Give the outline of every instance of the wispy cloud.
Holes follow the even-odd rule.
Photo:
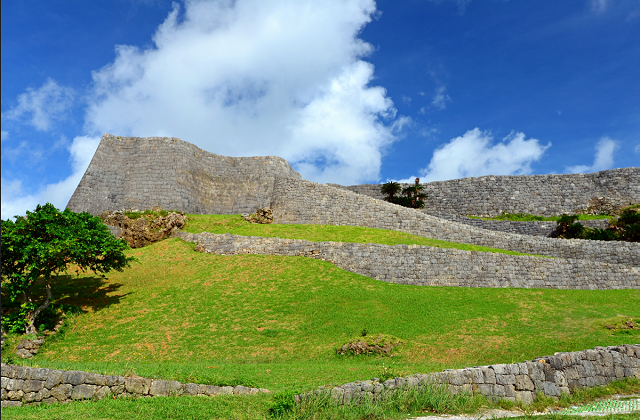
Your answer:
[[[28,123],[40,131],[49,131],[55,121],[66,119],[68,111],[72,105],[74,96],[74,91],[70,88],[58,85],[53,79],[49,78],[39,89],[27,88],[26,92],[17,96],[17,105],[2,114],[2,117],[9,120],[23,120],[26,118]]]
[[[6,130],[0,130],[0,142],[4,142],[4,141],[9,139],[9,132]]]
[[[594,161],[592,165],[577,165],[564,168],[566,173],[578,173],[595,172],[612,168],[614,163],[614,153],[619,147],[618,143],[614,140],[608,137],[604,137],[595,145],[595,150]]]
[[[360,31],[375,16],[375,2],[371,0],[284,1],[239,0],[234,2],[186,2],[183,13],[177,4],[153,37],[156,46],[144,49],[128,46],[118,46],[115,61],[93,74],[95,89],[87,112],[86,125],[88,132],[97,135],[107,132],[122,135],[151,136],[177,136],[212,152],[225,155],[279,155],[289,160],[306,178],[322,182],[357,183],[379,179],[381,157],[388,146],[397,139],[397,122],[401,120],[384,88],[371,85],[374,75],[374,66],[363,60],[373,48],[357,37]]]
[[[612,0],[589,0],[589,5],[591,10],[596,13],[602,13],[607,10],[607,9],[612,2]]]
[[[428,182],[442,180],[454,179],[473,176],[494,175],[527,174],[531,173],[531,163],[539,160],[552,143],[541,145],[537,139],[525,139],[525,133],[512,133],[494,145],[494,136],[489,132],[483,132],[478,127],[452,140],[435,151],[430,162],[426,168],[420,170],[421,180]]]
[[[437,109],[442,110],[446,109],[447,102],[451,102],[451,98],[446,92],[446,86],[442,85],[437,87],[431,105]]]

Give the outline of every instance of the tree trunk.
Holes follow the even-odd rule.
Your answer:
[[[45,302],[33,311],[28,311],[25,318],[27,322],[26,330],[26,334],[37,334],[37,330],[35,327],[35,321],[38,315],[49,306],[52,296],[50,284],[49,279],[47,279],[46,288],[46,292],[47,296]],[[25,301],[31,302],[30,298],[25,292]]]

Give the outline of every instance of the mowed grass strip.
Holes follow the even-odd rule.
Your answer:
[[[75,316],[65,334],[49,339],[35,359],[21,363],[53,368],[88,370],[113,374],[133,373],[143,376],[213,384],[244,384],[277,391],[294,388],[306,390],[325,384],[337,384],[387,375],[402,375],[489,364],[518,362],[560,351],[575,351],[601,346],[638,342],[639,330],[612,331],[602,326],[605,321],[619,316],[640,318],[640,292],[636,290],[553,290],[426,287],[389,284],[338,269],[326,262],[300,257],[260,256],[219,256],[194,252],[194,245],[178,239],[171,239],[129,252],[141,261],[121,273],[113,272],[107,280],[92,276],[67,276],[53,290],[56,302],[80,306],[84,312]],[[359,335],[365,327],[369,334],[388,333],[406,341],[406,346],[396,358],[338,356],[334,348]]]
[[[414,245],[421,245],[442,248],[449,248],[472,251],[501,253],[512,255],[532,255],[513,251],[468,244],[452,242],[429,238],[391,230],[351,226],[318,225],[310,224],[253,224],[246,221],[239,215],[201,215],[189,214],[187,225],[183,230],[190,233],[210,232],[217,234],[227,233],[246,236],[276,237],[290,239],[302,239],[315,242],[329,241],[334,242],[363,243],[371,243],[387,245],[397,245],[401,244]]]

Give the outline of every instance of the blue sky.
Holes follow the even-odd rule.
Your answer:
[[[186,1],[23,1],[1,2],[2,218],[8,218],[48,201],[64,208],[88,165],[102,134],[179,137],[211,152],[229,156],[276,155],[284,157],[308,180],[346,184],[403,180],[419,175],[423,181],[485,175],[587,172],[638,165],[640,157],[640,0],[513,1],[499,0],[380,1],[362,0]]]

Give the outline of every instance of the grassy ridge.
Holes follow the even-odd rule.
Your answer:
[[[412,244],[443,248],[450,248],[473,251],[502,253],[512,255],[531,255],[513,251],[434,239],[391,230],[351,226],[318,225],[308,224],[251,224],[238,215],[199,215],[189,214],[187,225],[183,230],[192,233],[210,232],[217,234],[228,233],[245,236],[276,237],[290,239],[304,239],[316,242],[328,241],[337,242],[362,243],[373,243],[387,245]]]
[[[62,286],[53,290],[57,302],[81,306],[85,312],[75,317],[65,334],[48,341],[31,363],[52,368],[81,369],[117,374],[135,373],[140,375],[214,384],[248,384],[276,391],[293,388],[310,389],[319,385],[380,377],[383,370],[398,375],[502,362],[509,363],[562,351],[580,350],[596,346],[638,342],[639,331],[612,332],[602,326],[618,316],[640,318],[640,292],[633,290],[586,291],[572,290],[488,289],[404,286],[380,282],[339,269],[325,262],[299,257],[255,256],[218,256],[193,252],[193,244],[172,239],[129,252],[141,261],[122,273],[112,273],[107,281],[92,276],[63,278]],[[359,334],[365,326],[370,333],[387,333],[406,340],[407,345],[399,356],[391,358],[337,356],[334,349]]]

